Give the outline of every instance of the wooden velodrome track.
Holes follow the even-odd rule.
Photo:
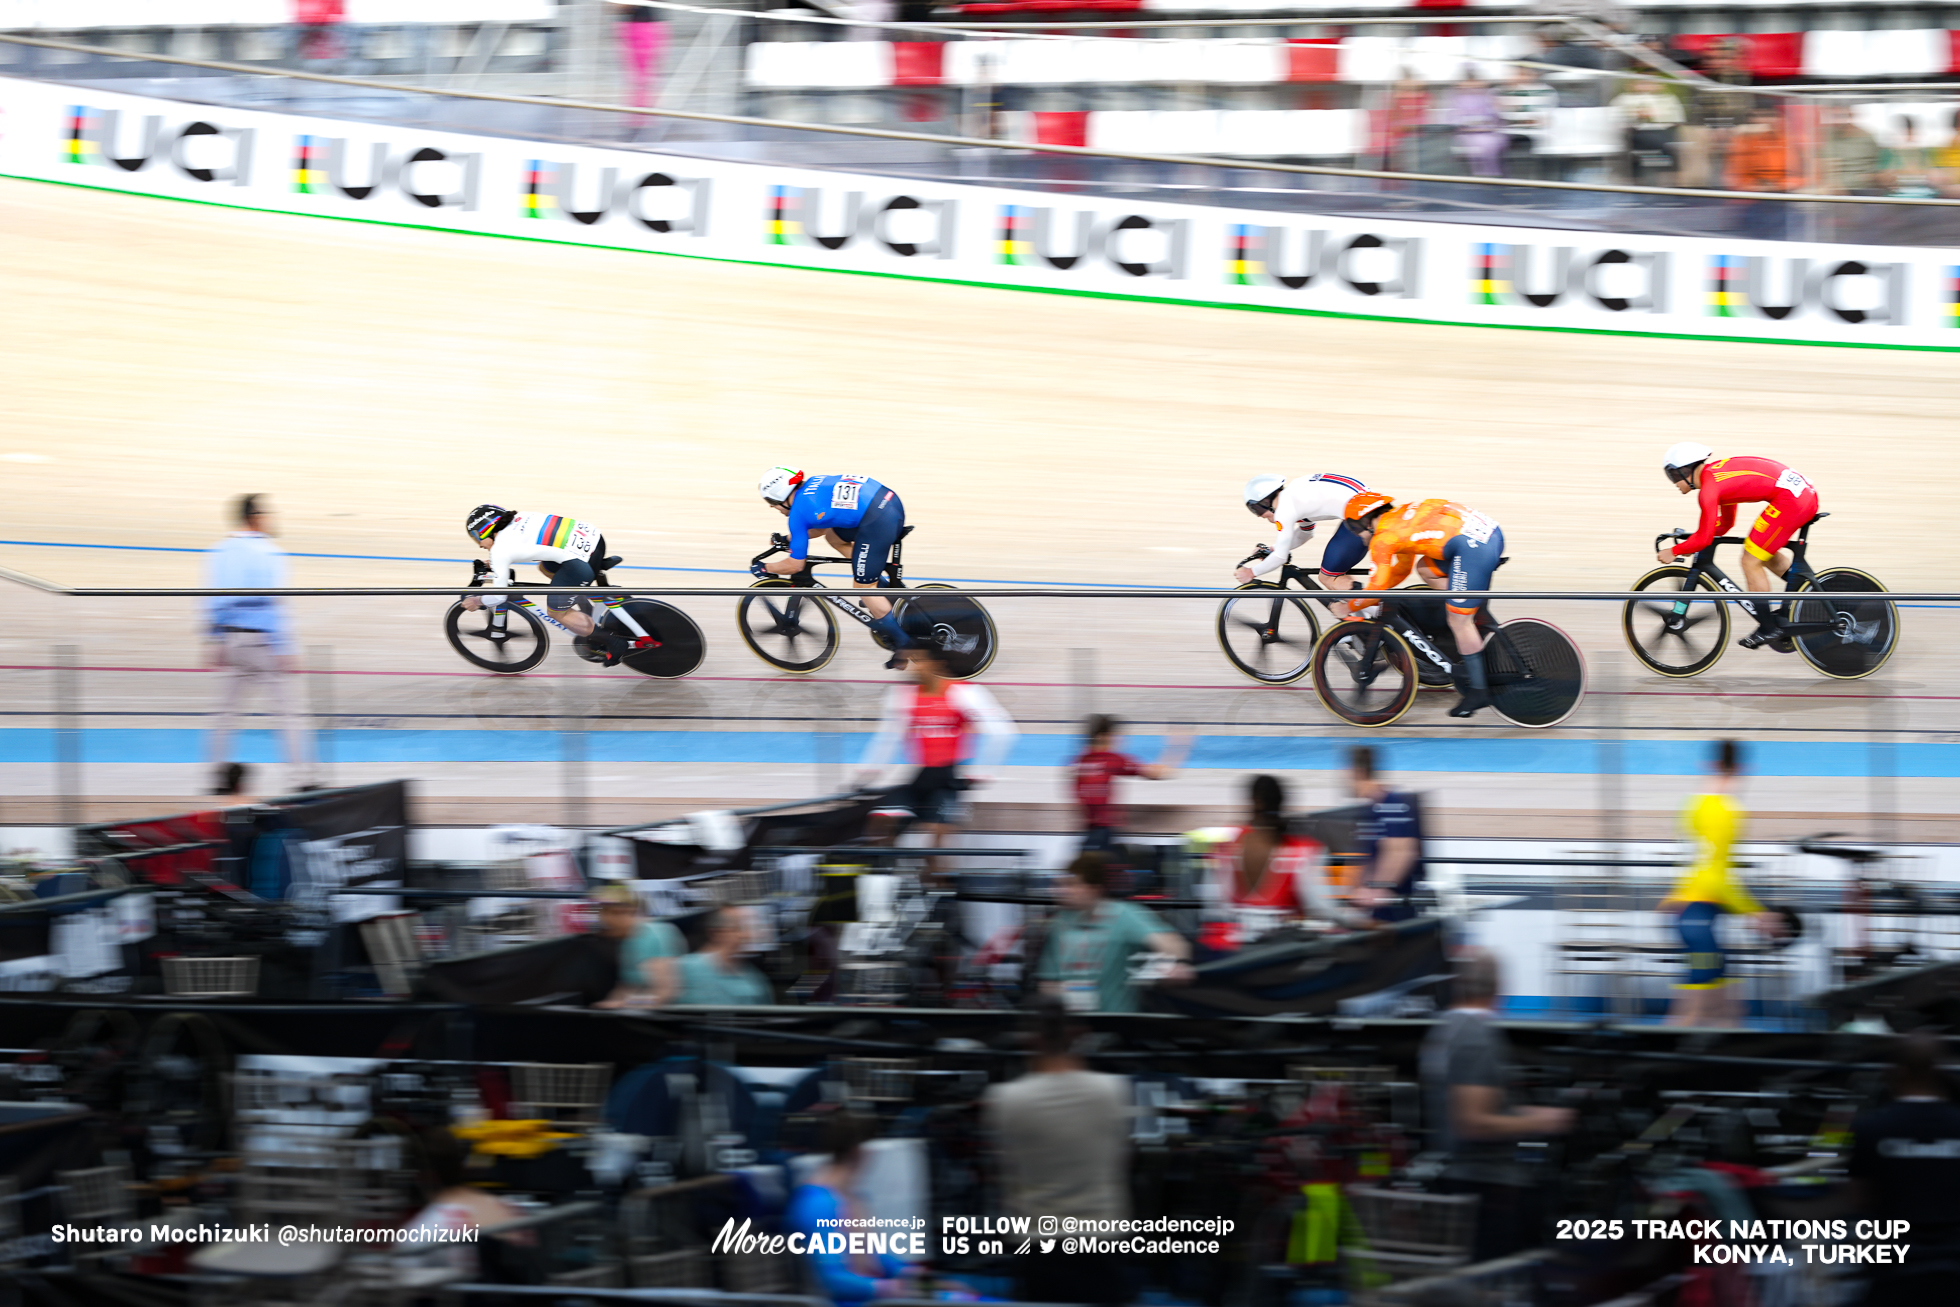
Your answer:
[[[1863,565],[1896,589],[1955,589],[1941,527],[1959,482],[1960,372],[1947,354],[1683,341],[1382,323],[1117,302],[732,265],[243,212],[21,182],[0,182],[2,563],[73,585],[195,585],[197,550],[222,533],[226,501],[246,489],[272,495],[293,552],[369,557],[297,559],[297,585],[452,584],[467,578],[462,560],[461,515],[479,501],[552,508],[597,521],[632,566],[738,570],[779,522],[755,500],[756,477],[773,462],[870,473],[899,489],[919,530],[907,544],[913,577],[1212,586],[1262,535],[1237,502],[1249,473],[1344,470],[1401,496],[1459,498],[1505,524],[1510,588],[1622,589],[1651,565],[1651,537],[1692,517],[1658,472],[1659,451],[1682,437],[1783,458],[1813,477],[1833,518],[1818,529],[1818,560]],[[332,711],[350,729],[537,730],[568,709],[620,728],[865,730],[885,674],[860,634],[814,683],[776,677],[739,646],[726,601],[689,603],[709,638],[709,660],[690,681],[657,684],[556,656],[523,684],[471,675],[440,640],[438,600],[340,599],[298,605],[303,642],[333,651]],[[1589,654],[1594,692],[1562,737],[1661,740],[1734,732],[1837,749],[1836,761],[1758,805],[1814,827],[1821,812],[1863,820],[1867,784],[1844,779],[1843,753],[1875,730],[1905,747],[1960,735],[1950,618],[1914,609],[1901,654],[1872,682],[1826,682],[1793,659],[1735,650],[1699,681],[1671,682],[1642,673],[1621,646],[1614,606],[1515,602],[1571,630]],[[1260,689],[1235,677],[1213,644],[1211,601],[998,601],[1005,652],[987,680],[1031,732],[1063,732],[1085,706],[1213,733],[1346,739],[1304,691]],[[62,601],[9,587],[0,676],[9,727],[45,730],[50,645],[80,645],[86,677],[90,727],[195,727],[209,700],[189,601]],[[602,765],[591,779],[598,819],[647,812],[647,803],[791,797],[840,776],[841,756],[814,771],[743,763]],[[343,765],[335,777],[419,773],[455,820],[513,815],[509,797],[559,789],[534,763],[441,760]],[[1479,775],[1448,767],[1451,805],[1516,833],[1516,813],[1591,813],[1603,792],[1598,777]],[[120,761],[94,753],[88,779],[101,816],[198,792],[201,766]],[[1950,782],[1902,779],[1893,793],[1905,830],[1944,833]],[[45,816],[48,772],[17,750],[0,770],[15,822]],[[1625,800],[1660,817],[1682,791],[1669,769],[1631,767]],[[1163,792],[1200,807],[1228,796],[1241,773],[1214,768]],[[1432,695],[1396,731],[1398,739],[1463,740]],[[1058,797],[1046,768],[1023,767],[997,793],[1033,805]],[[740,584],[739,573],[621,572],[632,584]],[[1333,798],[1332,775],[1306,770],[1307,797]],[[1526,736],[1480,717],[1477,738]]]

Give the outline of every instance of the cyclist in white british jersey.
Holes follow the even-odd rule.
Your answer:
[[[1349,499],[1368,488],[1358,479],[1340,474],[1326,472],[1286,479],[1274,474],[1261,474],[1248,481],[1243,497],[1249,512],[1273,524],[1280,536],[1266,556],[1236,570],[1235,579],[1242,584],[1283,567],[1293,550],[1309,542],[1318,522],[1329,521],[1337,524],[1323,552],[1318,579],[1328,589],[1350,589],[1358,582],[1350,571],[1367,557],[1366,544],[1338,527]]]
[[[598,630],[592,616],[580,609],[568,588],[595,584],[608,561],[603,534],[595,525],[564,515],[534,511],[513,511],[483,504],[467,515],[466,530],[479,548],[491,554],[484,584],[495,589],[515,585],[514,569],[521,564],[536,564],[549,582],[546,603],[550,616],[604,656],[607,666],[617,663],[629,646],[623,636]],[[504,601],[501,596],[465,596],[464,609],[499,608]]]

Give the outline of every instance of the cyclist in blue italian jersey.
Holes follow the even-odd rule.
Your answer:
[[[788,519],[788,554],[755,565],[755,574],[789,576],[805,571],[812,537],[819,537],[851,559],[853,584],[858,590],[877,589],[885,584],[884,571],[905,524],[904,506],[894,491],[875,480],[858,474],[823,474],[811,476],[787,467],[774,467],[762,478],[759,488],[763,498]],[[895,650],[904,648],[910,642],[895,618],[891,602],[867,595],[861,602],[877,620],[872,628],[887,638]]]

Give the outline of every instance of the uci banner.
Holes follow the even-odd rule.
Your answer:
[[[639,150],[566,145],[221,107],[0,77],[0,174],[256,209],[710,258],[1049,291],[1430,322],[1890,347],[1960,348],[1960,250],[1619,234],[1249,211],[690,158]]]

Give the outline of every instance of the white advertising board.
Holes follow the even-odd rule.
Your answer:
[[[1723,238],[1665,237],[1293,214],[1064,194],[556,144],[203,105],[0,78],[0,174],[240,207],[670,254],[1055,292],[1428,322],[1904,348],[1960,349],[1960,249],[1830,245]]]

